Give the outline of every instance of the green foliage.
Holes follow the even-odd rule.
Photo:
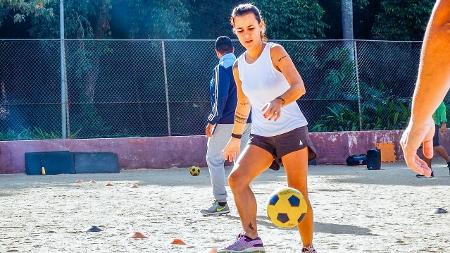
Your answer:
[[[396,40],[422,40],[425,29],[432,9],[435,2],[435,0],[411,0],[407,1],[403,0],[383,0],[381,3],[381,11],[376,16],[376,20],[372,29],[373,37],[377,39]]]
[[[378,130],[386,130],[401,129],[405,128],[409,119],[409,111],[407,106],[405,102],[391,98],[386,98],[379,102],[375,107],[369,106],[363,106],[363,113],[364,117],[363,121],[365,128],[363,129]]]
[[[370,104],[363,104],[361,109],[362,111],[361,120],[362,126],[362,130],[396,130],[405,128],[409,119],[409,111],[407,105],[407,101],[398,100],[392,98],[388,98],[383,100],[379,100],[376,105]],[[314,125],[311,130],[320,132],[329,131],[359,131],[359,115],[357,111],[353,110],[348,106],[338,103],[326,108],[328,112],[320,117],[318,121]]]
[[[212,1],[202,0],[65,0],[65,18],[66,38],[74,39],[97,38],[188,38],[213,39],[220,35],[232,36],[229,18],[232,8],[243,1],[235,0]],[[358,51],[367,55],[364,64],[372,67],[360,67],[360,74],[367,83],[361,81],[362,116],[363,129],[402,129],[407,122],[409,115],[406,103],[395,99],[393,95],[401,89],[394,90],[392,75],[403,85],[415,74],[406,71],[412,69],[407,60],[415,59],[416,55],[410,52],[418,51],[399,46],[377,44],[375,47],[362,45]],[[351,48],[339,43],[332,47],[327,43],[295,43],[294,49],[289,51],[305,80],[314,80],[308,95],[315,99],[350,101],[354,106],[357,99],[357,92],[354,65]],[[268,26],[267,35],[272,39],[305,39],[323,38],[326,33],[329,37],[341,38],[341,16],[340,1],[316,0],[255,0],[255,4],[260,8]],[[434,0],[353,0],[355,32],[356,36],[363,34],[368,38],[406,40],[421,40]],[[68,41],[67,68],[76,74],[70,85],[79,102],[86,103],[70,116],[84,117],[79,126],[74,120],[70,128],[78,130],[76,135],[98,131],[107,134],[123,131],[110,128],[111,123],[95,109],[95,92],[103,90],[105,86],[99,78],[103,69],[100,65],[105,56],[119,54],[113,45],[84,40]],[[29,38],[59,38],[59,0],[0,0],[0,28],[4,30],[26,29]],[[342,104],[335,104],[327,108],[327,113],[321,116],[312,130],[319,131],[332,131],[359,130],[359,116],[355,108]],[[18,132],[9,130],[0,134],[0,138],[9,139],[60,138],[60,134],[33,128]],[[379,74],[384,73],[386,68],[391,68],[389,75]],[[126,135],[126,129],[122,134]]]
[[[319,4],[321,5],[325,12],[324,13],[323,20],[327,25],[324,31],[327,38],[337,39],[342,38],[342,34],[341,5],[341,0],[332,1],[328,0],[318,0]],[[365,35],[366,30],[370,29],[372,16],[373,16],[377,13],[375,8],[371,5],[380,0],[353,0],[353,16],[354,30],[355,38],[360,38],[363,33]]]
[[[321,116],[320,118],[312,128],[311,131],[323,132],[340,131],[355,131],[359,130],[359,116],[358,112],[353,110],[347,106],[339,103],[327,107],[328,113]]]
[[[28,32],[32,38],[54,38],[58,31],[58,24],[56,21],[56,16],[54,12],[55,8],[54,0],[34,0],[30,1],[20,0],[14,0],[10,1],[6,0],[0,0],[0,27],[6,19],[12,19],[14,23],[28,23],[29,27]]]
[[[205,0],[137,0],[133,1],[123,0],[65,0],[65,16],[66,38],[184,38],[213,39],[220,35],[232,36],[229,18],[232,8],[238,4],[247,1],[237,0],[209,1]],[[254,3],[260,8],[268,26],[268,36],[272,39],[291,39],[342,38],[341,1],[317,0],[255,0]],[[421,40],[435,0],[353,0],[354,24],[355,38],[401,40]],[[27,29],[30,38],[59,38],[59,0],[0,0],[0,27],[5,23],[12,23],[16,24],[6,28],[12,30],[17,29],[17,24],[27,24],[23,28]]]
[[[17,131],[10,129],[7,130],[3,132],[0,132],[0,140],[4,141],[9,140],[31,140],[52,139],[58,139],[62,137],[61,132],[49,132],[45,131],[40,128],[30,128],[22,129],[21,131]],[[76,138],[76,132],[69,137],[72,138]]]
[[[84,118],[81,120],[77,120],[71,124],[71,128],[76,129],[75,135],[82,137],[84,136],[88,136],[95,137],[91,134],[94,133],[98,136],[104,137],[105,136],[109,136],[111,131],[111,126],[107,125],[100,114],[97,111],[94,104],[88,103],[84,103],[86,104],[81,104],[81,114],[76,116]]]
[[[243,1],[229,0],[212,1],[208,0],[185,0],[186,6],[189,12],[189,22],[192,30],[188,38],[197,39],[214,39],[220,36],[226,35],[224,36],[234,37],[229,19],[233,8]]]
[[[118,0],[66,0],[64,3],[65,13],[65,38],[98,38],[100,39],[112,37],[111,26],[120,26],[117,31],[125,29],[126,38],[186,38],[189,34],[191,30],[187,19],[189,14],[182,0],[155,0],[151,1],[143,0],[130,1]],[[6,19],[11,19],[16,23],[27,23],[29,38],[59,38],[59,0],[35,0],[31,1],[19,0],[14,1],[0,0],[0,23]],[[123,16],[113,20],[111,13],[113,9],[118,9],[122,12],[128,13],[127,22],[123,23]]]
[[[255,3],[260,9],[262,13],[261,13],[267,24],[267,34],[269,38],[280,39],[315,39],[324,37],[324,29],[326,25],[322,20],[324,12],[323,8],[319,5],[317,0],[259,0]]]
[[[364,102],[366,107],[375,108],[378,103],[379,103],[387,98],[391,97],[392,95],[385,87],[382,83],[378,85],[370,85],[365,82],[360,82],[360,91],[361,99],[365,101]]]
[[[324,12],[316,0],[290,0],[286,1],[278,0],[258,0],[253,3],[261,10],[263,18],[267,24],[267,33],[270,39],[281,39],[324,38],[323,31],[326,25],[322,20]],[[238,4],[246,1],[229,0],[217,1],[195,0],[186,0],[190,15],[189,19],[192,29],[191,38],[205,39],[206,38],[215,38],[222,35],[233,36],[231,26],[229,20],[232,9]]]
[[[137,0],[135,1],[125,1],[129,4],[126,5],[127,10],[126,12],[131,13],[129,25],[129,38],[145,38],[168,39],[176,38],[181,39],[188,37],[191,31],[190,25],[188,21],[189,13],[187,8],[181,0],[154,0],[150,1],[146,0]],[[120,0],[116,2],[121,2]]]
[[[14,23],[25,23],[29,24],[28,31],[30,38],[59,38],[59,6],[60,2],[57,0],[39,0],[29,1],[19,0],[12,4],[5,4],[4,7],[7,14],[2,19],[13,17]],[[65,12],[65,38],[92,38],[94,29],[92,23],[103,17],[96,11],[101,9],[99,3],[109,6],[110,0],[98,1],[87,1],[67,0],[64,2]]]
[[[361,9],[365,8],[369,5],[370,1],[371,0],[353,0],[353,8],[356,9]]]
[[[403,129],[406,125],[409,119],[410,113],[408,107],[409,99],[399,99],[394,96],[389,89],[385,88],[383,84],[373,85],[369,85],[364,82],[360,82],[360,93],[363,100],[361,100],[361,130],[392,130]],[[312,129],[312,131],[355,131],[359,130],[359,115],[357,111],[349,106],[338,103],[326,108],[328,112],[321,116]],[[328,86],[331,93],[338,92],[338,87],[333,89],[333,86]],[[348,100],[358,103],[357,97]]]
[[[355,66],[353,60],[351,59],[352,53],[351,48],[349,49],[345,47],[334,47],[321,57],[319,68],[320,68],[319,72],[324,74],[324,78],[320,87],[319,86],[318,98],[323,99],[337,99],[354,100],[358,98],[355,71]]]

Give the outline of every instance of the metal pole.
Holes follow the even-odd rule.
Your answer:
[[[355,67],[356,80],[358,97],[358,104],[359,122],[359,129],[361,132],[362,128],[362,120],[361,101],[360,83],[359,76],[358,55],[357,52],[356,41],[353,41],[353,51]]]
[[[65,35],[64,22],[64,4],[63,0],[60,0],[60,52],[61,60],[60,58],[61,72],[61,119],[62,139],[66,139],[69,134],[70,136],[70,131],[68,127],[69,121],[68,102],[67,81],[66,68],[65,47],[65,43],[64,39]]]
[[[168,84],[167,71],[166,59],[165,50],[165,45],[164,41],[161,41],[162,45],[163,66],[164,75],[165,87],[166,103],[167,117],[167,121],[168,135],[171,136],[171,119],[170,115],[169,96]]]

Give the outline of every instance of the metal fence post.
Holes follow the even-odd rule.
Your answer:
[[[358,41],[354,40],[353,41],[354,60],[355,68],[356,79],[358,98],[358,105],[359,123],[359,129],[361,132],[362,128],[362,118],[361,101],[361,97],[360,84],[359,75],[358,58],[356,42]]]
[[[64,15],[64,5],[63,0],[60,0],[60,51],[61,60],[60,58],[61,72],[61,122],[62,138],[65,139],[70,135],[69,121],[68,100],[68,94],[67,79],[66,66],[65,43]]]
[[[171,119],[170,115],[169,96],[168,84],[167,71],[166,59],[165,50],[165,44],[163,40],[161,41],[162,45],[162,48],[163,64],[164,77],[165,87],[166,102],[167,118],[167,123],[168,135],[171,136]]]

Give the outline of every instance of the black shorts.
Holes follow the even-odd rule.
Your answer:
[[[316,156],[316,152],[308,135],[308,130],[307,126],[304,126],[279,135],[268,137],[261,136],[252,134],[250,136],[249,144],[257,146],[267,151],[273,155],[275,160],[280,160],[284,156],[292,152],[300,150],[306,147],[309,149],[308,156],[308,160],[313,160]]]
[[[440,144],[439,135],[440,131],[440,127],[437,125],[435,125],[435,132],[433,138],[433,147],[439,146]]]

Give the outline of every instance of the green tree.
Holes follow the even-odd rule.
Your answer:
[[[256,5],[260,8],[263,17],[267,23],[267,34],[270,39],[312,39],[323,38],[326,25],[322,20],[324,12],[323,8],[319,4],[317,0],[257,0]]]
[[[26,29],[29,37],[36,38],[54,38],[57,36],[58,32],[57,14],[52,3],[54,1],[31,1],[17,0],[13,1],[5,0],[0,0],[0,27],[7,23],[11,23],[16,25],[21,24],[20,28]],[[15,27],[8,28],[12,30],[18,29]],[[8,29],[3,29],[7,31]]]
[[[372,31],[373,36],[375,39],[398,40],[422,40],[427,23],[432,9],[435,2],[435,0],[383,0],[381,3],[381,8],[380,13],[376,15],[375,22]]]
[[[324,30],[326,38],[341,39],[343,34],[342,29],[342,1],[317,0],[324,11],[324,14],[322,19],[327,25]],[[365,31],[367,30],[367,26],[371,27],[373,17],[377,11],[375,2],[380,0],[352,0],[353,9],[353,13],[354,33],[355,38],[361,38],[362,36],[366,36]]]
[[[175,38],[180,39],[188,37],[191,31],[189,20],[189,12],[186,6],[182,0],[137,0],[133,1],[123,0],[113,0],[113,18],[112,22],[114,38],[142,38],[169,39]]]
[[[28,1],[20,0],[14,1],[0,0],[0,16],[0,21],[10,19],[17,25],[23,23],[27,23],[27,31],[30,38],[59,38],[59,0],[40,0]],[[65,12],[65,38],[103,38],[107,37],[109,30],[109,10],[111,6],[110,0],[99,0],[85,1],[67,0],[64,2]],[[15,30],[15,27],[10,28]]]
[[[241,2],[244,1],[228,0],[215,1],[205,0],[185,0],[189,13],[189,22],[192,29],[189,38],[196,39],[213,39],[223,35],[233,37],[232,28],[229,20],[233,8]]]
[[[188,19],[189,13],[182,0],[155,0],[151,1],[145,0],[128,1],[122,0],[64,0],[65,12],[65,38],[94,38],[98,39],[115,38],[110,27],[115,26],[118,38],[186,38],[191,31]],[[0,28],[7,20],[14,24],[10,29],[14,30],[19,24],[25,24],[29,38],[59,38],[59,0],[34,0],[30,1],[22,0],[0,0]],[[115,15],[118,11],[126,13],[126,18],[122,15]]]

